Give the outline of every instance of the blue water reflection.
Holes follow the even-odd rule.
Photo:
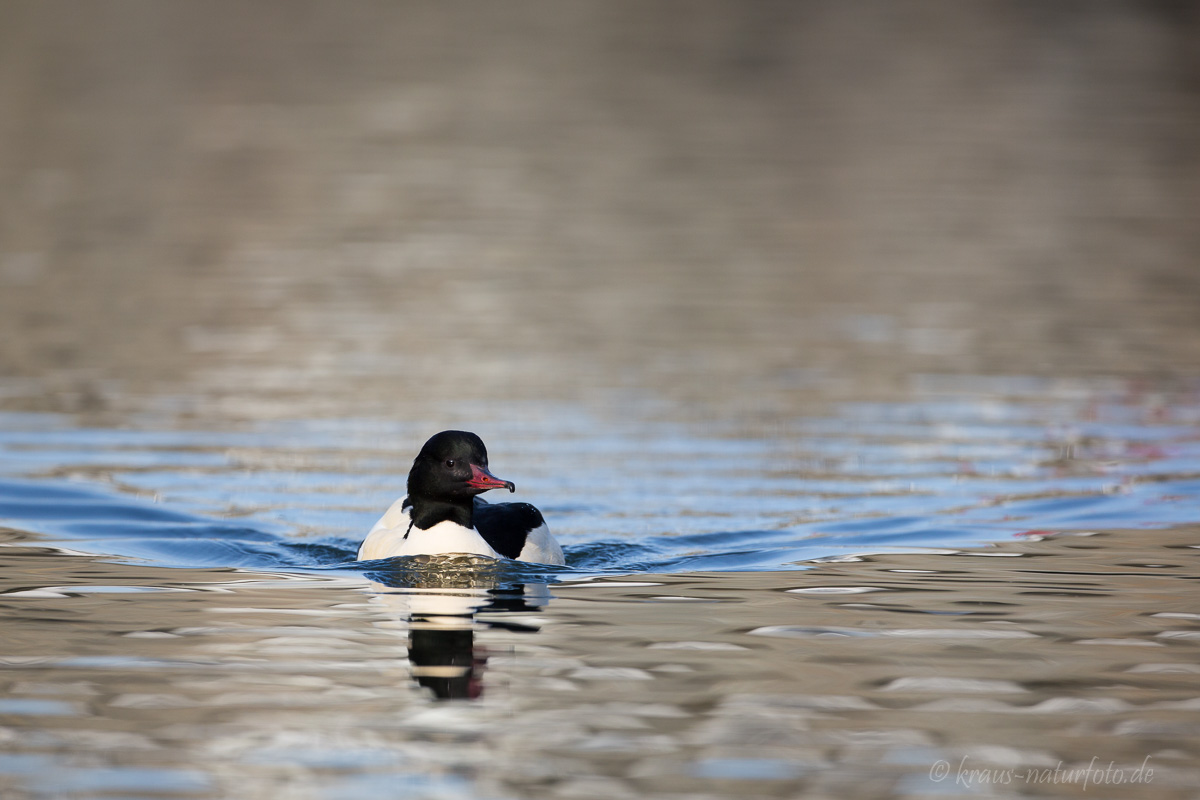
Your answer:
[[[844,405],[831,416],[804,419],[757,436],[709,425],[703,431],[664,421],[558,426],[551,408],[541,430],[522,423],[488,426],[493,458],[546,513],[575,570],[589,572],[796,569],[812,559],[901,549],[973,547],[1037,530],[1162,527],[1200,520],[1200,419],[1189,406],[1072,403],[992,399]],[[88,552],[168,566],[220,566],[274,571],[351,568],[358,540],[382,510],[401,493],[414,445],[424,434],[415,424],[365,420],[272,422],[232,431],[78,428],[65,416],[0,414],[0,519],[7,525]]]

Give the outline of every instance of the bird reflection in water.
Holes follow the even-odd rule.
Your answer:
[[[476,644],[475,635],[478,630],[499,629],[516,632],[536,633],[540,628],[521,621],[503,618],[500,614],[537,611],[549,603],[551,597],[547,583],[526,583],[513,580],[524,576],[506,574],[512,570],[496,567],[490,559],[434,556],[394,559],[385,573],[371,572],[377,600],[386,605],[399,623],[406,624],[409,639],[408,654],[413,676],[419,685],[428,689],[439,699],[473,699],[481,697],[488,650]]]

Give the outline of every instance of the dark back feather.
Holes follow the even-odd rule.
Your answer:
[[[527,503],[503,503],[491,504],[476,497],[474,509],[474,527],[493,549],[502,556],[512,559],[518,558],[525,544],[528,533],[544,524],[543,516],[535,506]]]

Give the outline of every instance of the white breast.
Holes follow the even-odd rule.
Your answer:
[[[443,521],[423,530],[414,526],[410,528],[410,517],[401,500],[397,500],[388,510],[372,529],[361,545],[358,555],[358,560],[373,560],[400,556],[464,554],[501,558],[476,531],[449,521]]]

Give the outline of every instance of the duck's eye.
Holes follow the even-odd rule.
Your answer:
[[[449,468],[453,468],[457,462],[453,459],[447,459],[445,462],[445,466]]]

